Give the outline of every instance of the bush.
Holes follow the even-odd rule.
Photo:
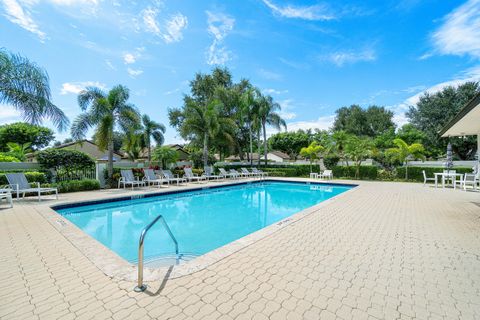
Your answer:
[[[97,190],[100,189],[100,184],[98,180],[90,179],[86,179],[84,180],[64,181],[53,184],[46,185],[44,186],[53,187],[57,187],[59,193],[63,193],[83,191]]]
[[[355,177],[356,167],[354,166],[334,166],[333,169],[333,173],[334,177],[339,178],[345,178],[354,179]],[[376,180],[378,175],[378,167],[374,166],[360,166],[360,175],[359,179],[366,180]]]
[[[262,166],[263,165],[258,166],[254,163],[253,167],[260,167],[263,171],[268,172],[272,176],[275,174],[279,174],[276,176],[291,177],[309,177],[310,171],[310,165],[288,165]],[[217,166],[224,168],[228,171],[230,169],[234,169],[238,170],[242,167],[249,168],[249,165],[233,165],[229,166]],[[313,165],[312,170],[316,172],[320,171],[318,165]]]
[[[94,167],[95,161],[88,155],[80,151],[67,149],[57,149],[51,148],[37,153],[36,158],[41,167],[47,169],[53,169],[58,176],[62,176],[71,179],[77,176],[77,172],[86,169],[90,169]]]
[[[43,184],[48,182],[47,175],[43,172],[32,171],[28,172],[23,172],[30,183],[37,182]],[[10,171],[8,172],[0,173],[0,185],[4,185],[8,184],[7,177],[6,179],[5,173],[10,173]]]
[[[330,169],[337,165],[340,159],[338,156],[334,155],[328,155],[323,158],[324,164],[326,168]]]
[[[408,167],[408,181],[423,182],[424,180],[422,171],[425,170],[427,177],[434,177],[434,173],[441,172],[446,169],[442,167],[418,167]],[[397,167],[396,170],[397,172],[396,177],[399,179],[405,179],[405,167]],[[458,167],[451,170],[456,170],[457,173],[471,173],[473,168],[467,167]]]
[[[17,158],[13,156],[6,154],[0,153],[0,162],[19,162],[21,161]]]

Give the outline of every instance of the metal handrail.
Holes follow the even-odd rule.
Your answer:
[[[175,251],[178,259],[179,252],[178,247],[178,243],[176,239],[170,229],[165,219],[162,215],[159,215],[145,228],[142,231],[139,239],[138,262],[138,280],[137,285],[134,289],[135,292],[142,292],[147,289],[147,285],[143,284],[143,278],[144,256],[144,240],[146,235],[149,230],[157,221],[161,219],[164,226],[171,239],[172,239],[175,245]]]

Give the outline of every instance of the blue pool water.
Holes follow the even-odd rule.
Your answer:
[[[136,261],[138,253],[138,239],[141,232],[152,220],[160,214],[164,216],[179,244],[179,252],[194,256],[203,254],[281,220],[304,209],[349,190],[352,186],[275,182],[268,181],[263,182],[163,195],[146,198],[111,202],[58,209],[58,212],[85,232],[125,259],[132,262]],[[150,229],[145,242],[145,258],[152,259],[168,255],[174,252],[174,245],[161,224],[157,223]]]

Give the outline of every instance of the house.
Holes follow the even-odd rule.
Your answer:
[[[179,161],[188,161],[189,159],[190,153],[184,149],[182,145],[176,144],[168,144],[164,146],[166,146],[174,149],[178,152],[179,156]]]
[[[267,160],[270,162],[275,162],[280,163],[289,161],[290,159],[289,155],[284,153],[280,151],[272,151],[267,153]],[[254,162],[259,160],[259,156],[261,161],[264,159],[264,154],[253,153],[252,152],[251,157]],[[241,161],[238,155],[233,155],[226,158],[225,157],[225,161],[230,162],[236,162]],[[246,159],[250,159],[246,153],[243,160],[246,161],[248,160]]]
[[[76,141],[59,145],[51,148],[60,149],[67,149],[80,151],[90,156],[96,161],[108,161],[108,151],[104,150],[103,152],[93,141],[87,140],[79,140],[81,141]],[[26,162],[37,162],[35,157],[35,153],[31,153],[26,155]],[[118,162],[122,160],[122,155],[118,153],[114,153],[113,158],[114,156],[114,161]]]

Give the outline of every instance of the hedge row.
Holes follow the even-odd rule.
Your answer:
[[[334,166],[333,169],[333,176],[336,178],[345,178],[354,179],[356,172],[356,166]],[[378,175],[378,167],[374,166],[360,166],[359,171],[359,179],[364,180],[376,180]]]
[[[99,190],[100,188],[100,184],[98,180],[92,179],[83,179],[85,180],[80,180],[64,181],[52,184],[47,184],[44,186],[49,187],[54,187],[58,188],[58,192],[61,193],[75,192],[82,191]]]
[[[424,182],[424,179],[422,171],[425,170],[427,177],[432,178],[434,177],[434,173],[441,172],[446,169],[442,167],[418,167],[408,167],[408,181]],[[396,177],[399,179],[405,179],[405,167],[397,167],[396,172]],[[473,168],[468,167],[460,167],[452,169],[459,173],[471,173]]]
[[[42,184],[47,183],[48,181],[47,174],[43,172],[33,171],[25,172],[21,171],[19,171],[24,173],[26,177],[29,182],[38,182]],[[7,185],[8,183],[5,173],[0,173],[0,185]]]
[[[266,166],[266,167],[262,165],[258,166],[254,162],[254,167],[257,167],[264,171],[269,173],[270,176],[291,177],[308,177],[310,173],[310,165],[284,165]],[[239,170],[242,166],[248,169],[251,168],[247,165],[233,165],[231,166],[217,166],[219,167],[223,167],[227,169],[234,169]],[[313,165],[311,169],[315,172],[319,171],[319,165]]]

